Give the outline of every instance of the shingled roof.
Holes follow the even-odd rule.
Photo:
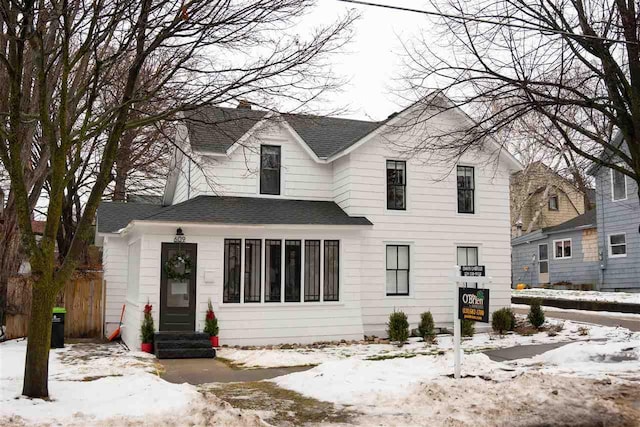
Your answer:
[[[151,210],[148,205],[130,203],[102,202],[98,210],[98,231],[102,233],[113,233],[124,227],[132,220],[168,222],[184,222],[263,225],[270,224],[293,225],[373,225],[366,217],[350,217],[334,202],[245,197],[199,196],[178,204],[164,207],[157,206]]]
[[[578,229],[588,228],[592,228],[596,227],[596,210],[592,209],[583,214],[573,218],[563,223],[557,225],[544,228],[542,230],[543,233],[548,234],[556,233],[566,231]]]
[[[186,121],[191,145],[193,149],[217,153],[223,153],[255,125],[266,116],[267,111],[242,108],[228,108],[213,106],[203,106],[194,111],[187,116]],[[326,158],[347,148],[382,125],[385,121],[380,122],[355,120],[331,117],[295,114],[285,114],[281,116],[298,134],[319,158]]]

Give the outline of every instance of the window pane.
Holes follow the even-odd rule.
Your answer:
[[[567,257],[571,257],[571,241],[565,241],[564,244],[564,256]]]
[[[261,293],[260,290],[261,285],[260,281],[261,277],[261,240],[257,239],[245,239],[245,266],[244,289],[244,302],[260,302]]]
[[[474,177],[474,167],[458,166],[457,169],[458,204],[458,213],[474,213],[474,190],[475,186]]]
[[[615,200],[626,199],[626,186],[625,179],[626,181],[625,175],[618,171],[612,171],[613,189],[613,199]]]
[[[281,160],[280,153],[281,147],[277,146],[261,145],[260,180],[260,190],[261,194],[280,195],[280,173],[281,167],[280,158]]]
[[[610,237],[610,240],[612,245],[620,244],[624,244],[625,242],[625,235],[623,234],[619,234],[615,235],[611,235]]]
[[[611,247],[611,251],[612,255],[622,255],[626,254],[626,245],[616,245]]]
[[[307,240],[305,243],[305,268],[304,285],[305,289],[304,296],[304,301],[320,301],[320,240]]]
[[[281,240],[265,240],[265,302],[281,302]]]
[[[386,288],[387,294],[396,294],[397,287],[396,282],[396,270],[387,270],[386,275]]]
[[[406,163],[403,161],[398,161],[388,160],[386,164],[387,170],[387,209],[405,209],[406,205]]]
[[[539,259],[540,261],[549,259],[548,258],[548,247],[545,243],[545,245],[539,245]]]
[[[239,303],[240,299],[241,247],[241,239],[225,239],[224,260],[224,274],[223,297],[223,302],[228,303]]]
[[[325,240],[324,245],[324,301],[339,301],[339,241],[335,240]]]
[[[189,297],[189,280],[180,280],[168,279],[167,307],[177,307],[182,308],[189,307],[190,298]]]
[[[389,269],[397,269],[397,246],[391,245],[387,245],[386,250],[386,268]]]
[[[541,261],[539,264],[540,273],[543,274],[548,273],[548,261]]]
[[[408,294],[409,277],[409,273],[408,270],[398,270],[397,273],[397,283],[398,281],[397,287],[398,285],[397,293],[400,294]]]
[[[398,246],[397,250],[398,252],[398,269],[403,269],[408,270],[409,268],[409,247],[407,246]]]
[[[563,246],[561,241],[559,241],[555,243],[555,252],[554,257],[557,258],[561,258],[563,255]]]
[[[558,210],[558,197],[556,196],[551,196],[549,199],[549,209],[552,210]]]
[[[285,302],[300,302],[301,290],[301,242],[298,240],[285,240]]]

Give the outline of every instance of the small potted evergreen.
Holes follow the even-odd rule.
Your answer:
[[[216,318],[213,310],[211,301],[209,299],[208,304],[208,309],[206,313],[205,324],[204,332],[209,335],[212,347],[219,347],[219,341],[218,334],[219,330],[217,318]]]
[[[152,307],[150,304],[146,304],[144,308],[144,316],[143,321],[141,327],[141,351],[149,353],[153,353],[154,324],[153,319],[151,313]]]

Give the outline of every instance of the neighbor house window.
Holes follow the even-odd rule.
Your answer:
[[[623,233],[619,234],[613,234],[609,235],[609,255],[611,258],[622,257],[626,257],[627,250],[626,241],[626,235]]]
[[[390,296],[397,295],[409,295],[409,245],[386,245],[386,294]]]
[[[265,240],[265,302],[281,302],[281,261],[282,257],[281,250],[281,240]]]
[[[320,301],[320,240],[305,240],[304,275],[304,302],[315,302]]]
[[[241,239],[225,239],[224,244],[224,275],[223,298],[223,303],[239,303],[240,301],[241,258]]]
[[[280,195],[281,179],[281,146],[263,145],[261,147],[260,174],[260,193],[270,195]]]
[[[324,290],[323,297],[324,301],[339,301],[339,240],[326,240],[324,243]]]
[[[301,290],[301,240],[285,240],[285,302],[300,302]]]
[[[623,200],[627,198],[626,175],[616,170],[611,170],[612,192],[612,200],[614,201]]]
[[[245,263],[244,286],[244,303],[260,302],[261,298],[261,239],[245,239]]]
[[[406,162],[403,161],[387,160],[386,164],[387,182],[387,209],[394,210],[406,210]]]
[[[458,246],[457,249],[457,265],[462,266],[472,266],[479,265],[478,251],[478,247],[466,246]]]
[[[556,259],[571,258],[572,254],[571,253],[571,239],[567,239],[563,240],[554,240],[554,258]]]
[[[549,197],[548,205],[548,209],[552,211],[558,211],[559,209],[559,202],[558,197],[557,195],[553,195]]]
[[[475,195],[474,168],[467,166],[457,166],[457,191],[458,213],[473,214],[475,210],[475,202],[474,204]]]

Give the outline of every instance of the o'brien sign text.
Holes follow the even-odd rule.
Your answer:
[[[489,312],[489,289],[459,288],[459,319],[464,320],[469,320],[487,323],[489,322],[488,316]]]

